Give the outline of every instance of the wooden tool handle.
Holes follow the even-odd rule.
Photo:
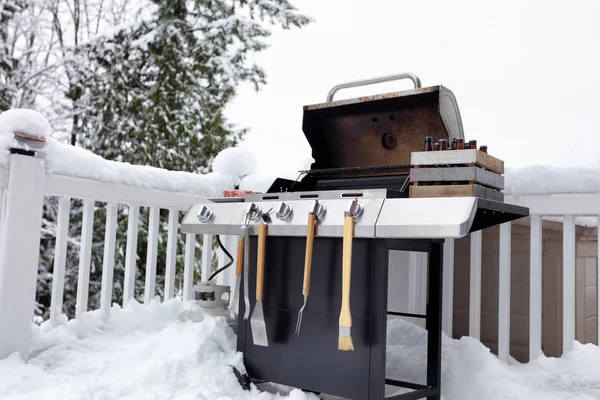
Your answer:
[[[243,265],[244,243],[244,237],[240,236],[238,240],[237,256],[236,265],[236,276],[241,276],[242,274]]]
[[[344,220],[343,241],[343,252],[342,289],[342,313],[343,315],[345,310],[349,316],[350,313],[350,294],[351,272],[352,248],[354,229],[354,218],[348,215]]]
[[[265,258],[266,239],[267,233],[267,224],[260,224],[258,227],[258,241],[257,270],[256,293],[256,301],[262,301],[263,297],[264,270]]]
[[[313,246],[315,230],[315,226],[316,218],[314,213],[310,213],[308,217],[307,234],[306,243],[305,258],[304,273],[302,294],[306,297],[309,293],[310,289],[310,279],[312,263]]]

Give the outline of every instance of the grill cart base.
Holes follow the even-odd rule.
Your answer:
[[[439,399],[441,372],[441,338],[442,240],[370,239],[354,239],[351,290],[352,335],[355,351],[338,351],[339,314],[341,305],[342,238],[315,238],[311,293],[304,313],[300,335],[294,333],[297,315],[303,300],[300,292],[303,275],[305,239],[298,237],[268,237],[266,249],[264,311],[269,339],[269,347],[254,346],[249,320],[244,320],[244,301],[240,302],[237,348],[244,353],[245,364],[250,377],[317,392],[354,399],[385,399],[385,385],[409,388],[412,392],[394,396],[389,398],[406,400],[420,398]],[[387,379],[385,374],[387,321],[388,315],[425,318],[428,335],[427,360],[427,385]],[[387,312],[389,255],[391,250],[429,252],[428,299],[426,315]],[[256,252],[256,237],[252,237],[250,254],[250,305],[255,304]]]

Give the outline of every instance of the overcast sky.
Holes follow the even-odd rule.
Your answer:
[[[408,71],[414,72],[421,78],[423,86],[444,85],[455,93],[461,113],[466,137],[488,145],[490,153],[506,161],[507,168],[538,164],[573,166],[600,166],[600,0],[512,0],[508,1],[476,0],[296,0],[295,4],[316,22],[301,30],[275,32],[270,39],[271,47],[254,58],[267,72],[268,85],[257,93],[249,86],[242,87],[228,114],[231,121],[251,129],[242,145],[260,153],[260,170],[300,170],[311,153],[301,129],[303,105],[323,102],[328,91],[336,83]],[[343,98],[408,89],[412,85],[407,81],[342,91],[335,98]]]

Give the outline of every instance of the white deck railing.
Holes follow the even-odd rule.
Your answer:
[[[159,230],[159,211],[167,208],[168,213],[164,300],[175,297],[175,274],[179,228],[179,213],[186,211],[193,204],[206,199],[202,196],[134,187],[98,181],[44,173],[44,163],[34,157],[16,154],[11,157],[11,169],[0,169],[0,178],[3,248],[16,251],[5,251],[0,257],[5,286],[11,285],[7,280],[14,279],[13,286],[20,287],[18,280],[23,274],[23,270],[29,270],[29,281],[35,275],[37,280],[38,257],[20,257],[27,251],[34,248],[39,251],[41,220],[41,199],[45,196],[58,196],[58,210],[51,296],[50,320],[55,323],[63,314],[63,302],[71,199],[83,199],[83,210],[75,314],[78,319],[88,308],[88,298],[95,202],[106,202],[106,214],[100,307],[105,316],[109,317],[112,302],[118,205],[127,206],[127,232],[123,289],[123,307],[127,306],[134,296],[140,207],[149,207],[148,240],[144,303],[149,303],[155,296]],[[29,336],[35,293],[14,295],[0,289],[0,324],[12,332],[11,336]],[[185,246],[182,297],[186,300],[192,299],[196,244],[196,234],[185,234]],[[212,249],[213,235],[204,235],[200,276],[206,279],[211,272],[213,254]],[[6,343],[7,332],[0,333],[0,357],[7,355],[5,348],[21,350],[21,355],[28,352],[19,338],[14,344]],[[18,312],[29,313],[26,332],[21,332],[18,326],[8,327],[5,321],[9,321]],[[7,213],[33,215],[34,224],[22,224],[18,215],[11,219],[6,219]],[[18,303],[23,296],[31,297],[30,306],[7,310],[12,303]],[[229,282],[233,275],[228,269],[218,276],[217,282],[221,284]],[[32,171],[43,177],[37,180],[31,180]],[[219,254],[219,266],[226,262],[224,255]],[[227,246],[231,238],[221,238]],[[7,270],[7,265],[12,265],[12,272]]]
[[[542,353],[542,273],[543,269],[542,222],[543,217],[560,217],[562,221],[563,252],[562,295],[562,315],[563,354],[570,351],[575,341],[575,326],[576,308],[575,277],[576,253],[575,218],[594,216],[600,221],[600,194],[552,194],[546,195],[506,196],[505,202],[526,207],[530,209],[530,273],[529,314],[529,359],[537,358]],[[509,358],[510,343],[511,245],[512,223],[505,223],[500,226],[499,242],[498,351],[499,358],[505,361]],[[480,339],[481,317],[481,273],[482,231],[470,234],[469,336]],[[453,299],[454,239],[447,239],[444,256],[444,292],[443,329],[450,337],[452,333]],[[596,296],[598,302],[597,313],[600,308],[600,292]],[[600,318],[597,318],[597,332],[600,332]],[[600,256],[598,256],[598,267],[600,272]],[[597,254],[600,255],[600,240]]]
[[[0,171],[2,234],[1,272],[5,278],[11,273],[24,281],[14,283],[18,288],[36,275],[38,258],[26,253],[27,249],[38,248],[41,218],[40,199],[44,196],[59,196],[50,321],[58,321],[62,314],[70,204],[72,198],[84,200],[76,302],[76,319],[88,310],[89,279],[95,202],[107,202],[107,207],[100,308],[108,318],[112,303],[113,276],[118,205],[127,205],[128,211],[123,307],[128,305],[134,294],[140,207],[149,207],[148,243],[144,303],[149,303],[154,297],[156,280],[159,213],[161,209],[169,210],[164,298],[169,300],[175,296],[175,272],[179,213],[188,209],[194,203],[205,199],[201,196],[148,189],[57,175],[46,174],[41,164],[31,156],[15,154],[11,156],[11,167]],[[575,337],[575,216],[600,216],[600,194],[574,194],[568,195],[525,196],[506,196],[506,202],[529,207],[531,215],[530,298],[530,355],[533,359],[541,353],[542,344],[542,216],[554,216],[563,217],[563,351],[571,350]],[[501,360],[508,360],[510,344],[511,223],[507,223],[500,226],[499,243],[498,354]],[[28,305],[15,311],[6,306],[15,292],[0,291],[0,338],[4,340],[9,330],[14,337],[21,335],[12,342],[0,343],[0,358],[17,349],[27,359],[30,323],[33,311],[33,300],[25,301]],[[481,327],[482,232],[471,233],[470,263],[469,335],[479,340]],[[452,333],[454,266],[454,240],[448,238],[444,251],[443,328],[448,335]],[[196,235],[186,234],[182,296],[185,300],[193,298],[192,284],[195,261]],[[210,272],[212,256],[212,235],[204,235],[201,277],[206,280]],[[5,322],[16,315],[25,312],[24,325],[7,328]],[[229,283],[233,277],[231,271],[220,276],[220,283]],[[227,243],[231,250],[235,245],[235,238],[228,238]],[[411,264],[419,264],[419,257],[411,257]],[[18,297],[31,296],[31,293],[20,293]],[[220,265],[226,258],[220,253]]]

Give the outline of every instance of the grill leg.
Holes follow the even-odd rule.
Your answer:
[[[433,247],[429,257],[429,273],[428,296],[427,315],[426,320],[428,336],[427,371],[427,386],[438,388],[437,394],[426,398],[430,400],[439,400],[441,397],[441,359],[442,345],[441,341],[442,333],[442,266],[443,241],[439,243],[432,243]]]

